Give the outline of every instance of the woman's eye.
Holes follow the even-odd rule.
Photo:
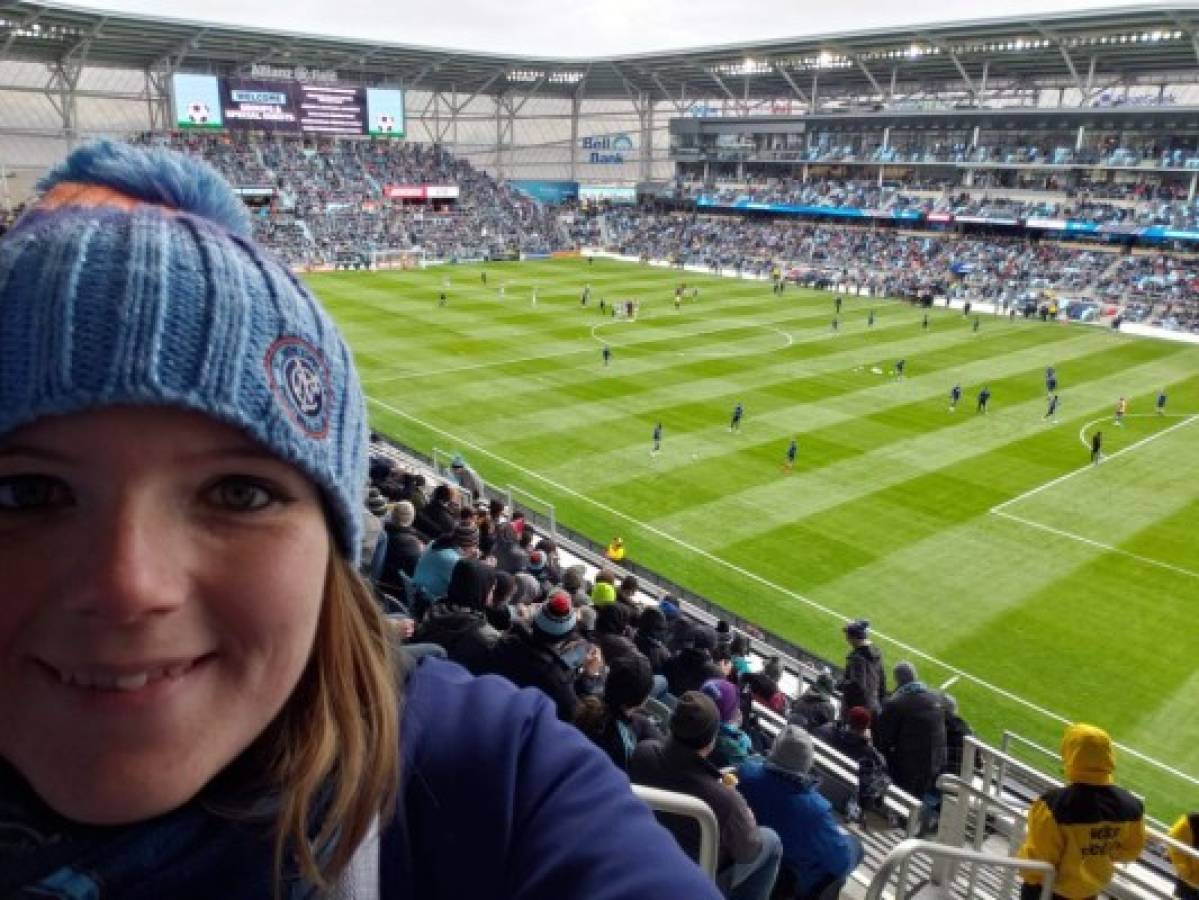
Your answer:
[[[223,479],[211,489],[211,497],[219,506],[236,511],[251,511],[263,509],[279,499],[278,493],[260,482],[251,478],[233,476]]]
[[[69,488],[59,479],[41,475],[14,475],[0,478],[0,512],[31,512],[70,505],[72,499]]]

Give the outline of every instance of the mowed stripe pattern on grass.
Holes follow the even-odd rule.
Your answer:
[[[637,559],[750,619],[834,659],[845,650],[829,617],[685,550],[693,546],[846,615],[868,615],[881,631],[1062,716],[1100,721],[1122,741],[1188,771],[1199,771],[1199,719],[1162,721],[1157,704],[1177,709],[1199,645],[1176,616],[1199,597],[1199,582],[987,514],[989,509],[1087,462],[1076,435],[1084,423],[1109,414],[1118,395],[1129,396],[1133,411],[1148,412],[1158,388],[1169,389],[1171,411],[1199,411],[1199,350],[1182,345],[1133,339],[1096,329],[983,317],[977,334],[960,313],[934,309],[927,334],[919,311],[893,301],[845,298],[838,332],[832,332],[833,295],[792,289],[779,299],[761,282],[723,280],[601,260],[489,265],[485,287],[478,267],[444,267],[415,272],[312,276],[312,284],[334,313],[354,346],[369,395],[439,430],[373,409],[375,426],[418,449],[483,447],[471,460],[491,480],[514,483],[556,502],[560,519],[601,542],[620,531]],[[1052,498],[1050,525],[1069,518],[1075,533],[1184,566],[1198,521],[1199,428],[1180,430],[1153,443],[1153,479],[1137,473],[1137,450]],[[1006,727],[1056,747],[1059,725],[966,679],[953,686],[969,719],[990,738]],[[1147,766],[1130,763],[1121,769],[1171,813],[1177,786]],[[1177,421],[1146,417],[1104,431],[1110,453]],[[1061,424],[1044,423],[1044,367],[1053,363],[1062,382]],[[598,314],[598,301],[640,298],[638,322],[615,322]],[[779,465],[792,434],[801,447],[795,474],[783,476]],[[681,281],[700,287],[699,299],[673,309],[673,287]],[[741,434],[728,434],[728,415],[739,400],[748,410]],[[651,460],[649,435],[658,420],[665,426],[663,453]],[[987,416],[974,413],[975,395],[984,382],[994,394]],[[556,483],[626,514],[625,520],[553,487]],[[632,519],[678,537],[678,545],[639,533]],[[957,380],[966,392],[957,413],[948,412],[947,390]],[[940,684],[949,674],[925,661],[925,680]],[[898,358],[907,358],[907,378],[897,382],[889,374]],[[1135,505],[1114,530],[1112,506]],[[611,367],[602,366],[600,346],[606,342],[614,352]],[[588,308],[578,302],[585,283],[593,288]],[[506,459],[547,478],[532,481]]]

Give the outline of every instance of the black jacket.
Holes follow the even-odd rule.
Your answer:
[[[798,725],[806,730],[811,731],[825,724],[833,721],[836,717],[836,710],[832,701],[828,696],[810,689],[791,704],[788,719],[789,723]]]
[[[553,648],[544,644],[526,622],[516,621],[497,642],[491,654],[488,671],[502,675],[520,687],[533,687],[541,690],[555,703],[559,719],[566,722],[573,722],[579,700],[574,687],[575,671]]]
[[[638,651],[648,659],[652,670],[656,674],[664,674],[665,666],[671,657],[670,652],[659,637],[639,631],[634,638],[634,643]]]
[[[403,526],[385,525],[384,529],[389,539],[383,569],[383,580],[393,583],[399,582],[399,571],[411,577],[415,569],[418,560],[423,550],[423,543],[418,532],[412,526]]]
[[[930,691],[917,681],[899,688],[886,702],[874,726],[873,735],[877,748],[885,755],[892,778],[897,785],[919,799],[934,788],[937,775],[942,771],[946,756],[946,734],[944,709],[938,694]]]
[[[736,788],[723,783],[719,770],[694,750],[669,739],[664,742],[649,741],[639,744],[634,752],[629,771],[630,780],[636,783],[691,795],[703,800],[713,810],[719,826],[719,869],[737,862],[745,863],[754,860],[761,850],[761,837],[752,812]],[[693,860],[698,856],[698,832],[692,820],[674,816],[659,817]]]
[[[458,515],[446,504],[438,502],[431,502],[418,512],[415,522],[416,528],[424,535],[431,540],[454,530],[458,523],[459,519]]]
[[[412,638],[413,643],[434,643],[444,648],[449,659],[463,666],[476,676],[490,670],[490,658],[499,635],[487,622],[483,613],[474,610],[464,609],[441,602],[433,604]]]
[[[685,648],[665,663],[663,675],[667,678],[670,693],[677,697],[690,690],[699,690],[706,680],[723,677],[720,670],[713,661],[707,650],[692,648]]]
[[[852,707],[861,706],[869,710],[874,718],[880,712],[886,693],[885,676],[881,653],[875,645],[868,643],[854,648],[847,656],[844,675],[838,686],[842,696],[842,711],[843,715]]]
[[[653,720],[639,710],[634,710],[626,717],[611,716],[605,706],[599,716],[583,718],[582,711],[598,701],[589,699],[580,708],[580,717],[575,724],[598,746],[604,751],[618,768],[626,772],[637,745],[644,741],[663,741],[664,737]]]

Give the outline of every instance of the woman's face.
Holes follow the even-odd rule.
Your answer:
[[[71,819],[92,824],[120,824],[150,818],[183,804],[256,739],[282,708],[305,668],[314,640],[331,546],[319,496],[304,475],[234,429],[201,415],[172,409],[121,407],[40,420],[0,439],[0,723],[0,756],[15,766],[50,806]]]

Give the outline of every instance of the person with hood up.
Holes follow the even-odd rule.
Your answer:
[[[416,528],[429,539],[435,539],[453,530],[459,523],[459,511],[456,501],[456,491],[449,485],[443,483],[437,485],[428,504],[417,509]]]
[[[1017,853],[1018,858],[1050,862],[1056,869],[1053,897],[1074,900],[1096,897],[1107,887],[1114,873],[1114,862],[1135,862],[1144,848],[1146,837],[1143,804],[1135,796],[1114,784],[1115,756],[1110,736],[1098,727],[1076,722],[1065,729],[1061,746],[1061,755],[1068,784],[1043,793],[1029,808],[1026,840]],[[1023,870],[1022,899],[1038,897],[1043,879],[1041,873]]]
[[[842,698],[842,711],[856,706],[866,707],[875,718],[881,711],[883,699],[886,695],[886,685],[882,654],[869,638],[869,620],[859,619],[847,623],[844,627],[845,638],[852,648],[846,660],[843,678],[838,685]]]
[[[1168,846],[1167,852],[1177,875],[1175,896],[1184,900],[1199,900],[1199,858]],[[1191,848],[1199,848],[1199,813],[1192,812],[1181,816],[1167,833],[1169,837]]]
[[[946,737],[945,712],[939,694],[930,690],[919,680],[915,666],[902,660],[894,668],[897,690],[888,698],[874,724],[873,737],[877,747],[887,759],[889,772],[897,785],[917,798],[924,798],[931,805],[935,805],[936,779],[943,768],[946,756]]]
[[[500,635],[487,621],[485,610],[491,603],[496,581],[495,570],[475,559],[462,558],[454,565],[446,596],[433,604],[414,634],[413,643],[434,643],[444,648],[449,659],[463,666],[476,676],[487,670],[490,654]]]
[[[696,625],[692,631],[688,643],[673,657],[667,662],[665,673],[670,693],[677,697],[688,691],[698,691],[706,680],[723,677],[720,670],[713,661],[711,653],[715,646],[715,635],[710,627],[703,625]]]
[[[608,560],[619,563],[625,558],[626,553],[624,541],[621,537],[617,536],[612,539],[605,552],[605,555]]]
[[[670,652],[665,645],[666,633],[666,619],[658,607],[647,607],[642,613],[638,621],[634,642],[636,647],[649,661],[652,671],[658,675],[664,675],[664,669],[670,658]]]
[[[626,772],[637,744],[644,740],[663,741],[664,737],[653,720],[641,710],[653,688],[653,678],[648,663],[641,656],[629,656],[611,662],[601,697],[587,697],[582,700],[576,712],[575,723],[586,736],[607,753],[617,767]]]
[[[836,689],[836,683],[829,671],[823,671],[791,705],[788,719],[789,723],[797,725],[810,732],[837,718],[837,711],[832,699]]]
[[[749,736],[740,726],[742,719],[740,704],[740,697],[737,687],[727,680],[722,678],[705,681],[700,690],[713,701],[719,713],[721,721],[714,750],[710,756],[711,762],[719,768],[738,766],[753,753],[753,745]]]
[[[437,538],[424,551],[418,561],[412,577],[412,584],[416,596],[413,603],[413,611],[419,619],[428,604],[446,594],[454,567],[460,558],[477,554],[478,532],[474,526],[460,524],[449,532]]]
[[[492,553],[496,561],[497,568],[512,575],[527,571],[529,560],[528,555],[520,546],[520,536],[515,526],[510,522],[505,522],[498,526]]]
[[[628,616],[625,608],[619,602],[601,607],[597,610],[596,625],[596,640],[606,661],[610,664],[618,659],[640,654],[632,640],[628,635]]]
[[[793,891],[782,895],[801,899],[836,897],[850,874],[862,860],[863,848],[859,839],[838,827],[830,804],[819,792],[819,776],[811,773],[814,757],[812,738],[798,726],[788,725],[777,737],[768,758],[751,757],[738,768],[739,788],[761,826],[773,829],[781,839],[784,854],[778,883],[793,882]]]

